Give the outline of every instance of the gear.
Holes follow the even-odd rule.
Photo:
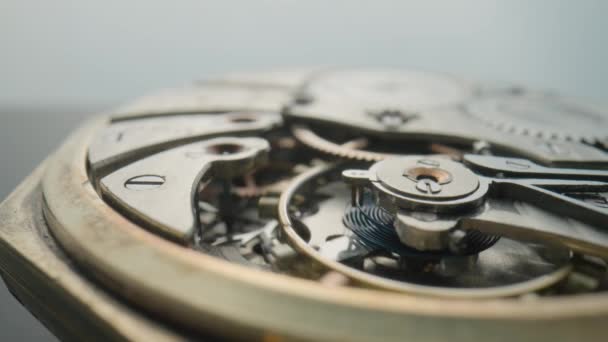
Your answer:
[[[536,137],[547,140],[578,141],[590,144],[605,144],[608,140],[608,134],[605,129],[608,125],[608,111],[603,110],[596,106],[586,105],[564,98],[543,94],[521,92],[507,95],[489,97],[476,100],[466,106],[467,113],[484,123],[488,126],[507,133]]]
[[[362,150],[358,149],[367,146],[367,140],[363,139],[353,140],[344,144],[339,144],[326,139],[320,136],[306,126],[297,125],[292,127],[292,132],[295,138],[302,143],[310,147],[326,154],[334,156],[339,158],[370,162],[379,161],[391,156],[391,154]]]
[[[608,151],[588,143],[605,139],[606,115],[549,96],[416,72],[382,71],[343,71],[337,72],[254,75],[214,83],[149,99],[145,105],[92,121],[78,131],[0,206],[0,273],[33,311],[75,340],[99,335],[106,339],[161,340],[233,339],[290,340],[434,340],[450,338],[454,342],[496,336],[519,340],[542,339],[603,340],[608,311],[608,232]],[[74,331],[72,322],[79,319],[85,324]]]
[[[367,146],[368,142],[366,138],[355,139],[343,144],[339,144],[320,136],[307,126],[300,125],[292,126],[292,133],[297,140],[309,147],[326,154],[343,159],[372,162],[380,161],[390,157],[397,156],[394,154],[383,153],[360,149]],[[460,159],[463,153],[461,150],[442,144],[434,143],[429,145],[429,148],[432,153],[448,155],[453,159]]]

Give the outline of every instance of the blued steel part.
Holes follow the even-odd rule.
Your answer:
[[[54,156],[44,177],[43,184],[47,216],[54,216],[49,227],[62,246],[77,263],[88,270],[90,275],[128,302],[146,309],[172,322],[185,325],[196,331],[205,330],[228,336],[274,337],[283,336],[312,340],[345,339],[365,341],[376,338],[399,341],[406,339],[443,339],[448,333],[452,341],[467,341],[476,336],[492,341],[532,338],[539,340],[572,339],[603,340],[605,321],[608,317],[608,296],[604,294],[587,294],[574,297],[543,298],[533,301],[499,300],[480,302],[465,300],[448,301],[430,298],[421,298],[387,292],[347,288],[327,288],[311,282],[243,268],[176,245],[143,230],[111,209],[98,196],[88,180],[85,168],[86,147],[99,124],[91,124],[75,133]],[[287,212],[282,209],[283,222]]]
[[[370,250],[383,250],[402,255],[421,254],[411,250],[401,243],[392,226],[393,220],[392,215],[384,215],[385,211],[381,208],[377,206],[372,206],[352,207],[347,208],[343,218],[343,224],[347,227],[359,238],[363,245],[368,246]]]
[[[593,144],[606,139],[608,135],[605,129],[608,125],[608,109],[597,106],[581,103],[555,95],[526,92],[520,92],[486,97],[469,103],[466,108],[467,112],[476,119],[497,130],[514,134],[537,137],[550,140],[567,140],[582,141]]]
[[[442,100],[440,95],[436,95],[436,101],[445,105],[430,105],[423,110],[415,110],[404,104],[400,108],[398,103],[404,96],[392,98],[397,94],[389,92],[383,93],[382,89],[387,87],[369,87],[377,82],[391,84],[391,72],[382,72],[374,77],[374,71],[367,71],[371,81],[361,81],[359,85],[351,81],[341,83],[340,78],[349,79],[348,72],[344,70],[336,80],[331,80],[332,73],[325,74],[321,73],[305,85],[302,91],[313,100],[302,103],[293,102],[284,113],[289,122],[300,123],[317,122],[345,127],[383,138],[465,144],[472,144],[477,141],[487,141],[495,151],[505,152],[534,160],[545,165],[569,167],[607,166],[608,156],[599,149],[583,144],[567,141],[548,141],[535,136],[521,137],[515,141],[511,134],[490,129],[482,122],[473,118],[461,108],[473,98],[467,95],[456,101],[457,96]],[[402,111],[409,118],[400,125],[387,127],[372,114],[384,110]],[[362,85],[369,88],[359,89],[356,95],[333,94],[345,89]],[[325,76],[336,86],[330,89],[320,88],[324,91],[314,91],[317,83],[323,84]],[[433,90],[423,89],[423,98],[428,98]],[[374,100],[373,94],[380,92],[383,101]],[[480,86],[464,82],[474,89]],[[470,94],[480,93],[482,97],[484,92],[474,91]],[[405,101],[417,101],[410,98]]]
[[[444,250],[440,252],[424,251],[411,248],[401,242],[394,226],[395,215],[378,206],[368,205],[360,207],[349,207],[346,211],[343,218],[344,224],[356,234],[364,244],[375,250],[383,250],[392,252],[402,256],[413,258],[421,258],[429,260],[444,258],[452,256],[450,252]],[[463,238],[463,242],[467,244],[464,249],[459,251],[459,255],[469,255],[477,253],[490,247],[500,238],[492,235],[487,235],[471,229]]]
[[[357,285],[418,295],[438,297],[443,298],[476,299],[512,296],[544,288],[558,281],[568,274],[571,266],[567,265],[545,276],[517,284],[492,288],[474,289],[441,288],[397,281],[374,276],[347,266],[337,261],[326,258],[302,238],[293,227],[294,222],[289,213],[289,209],[293,197],[301,191],[308,193],[310,187],[314,187],[316,180],[340,171],[329,165],[316,167],[296,177],[290,187],[282,193],[279,206],[279,217],[285,236],[292,247],[328,269],[342,273],[351,279]],[[476,301],[467,301],[471,304]]]
[[[401,242],[398,234],[399,230],[395,228],[395,215],[376,205],[367,205],[359,207],[350,207],[346,209],[343,220],[344,224],[356,234],[361,240],[365,244],[371,247],[375,250],[385,250],[400,255],[414,258],[437,259],[453,256],[452,251],[446,250],[435,252],[423,249],[416,249],[409,247]],[[498,241],[499,237],[491,235],[487,235],[474,230],[470,230],[462,238],[462,242],[467,244],[464,249],[458,251],[458,255],[469,255],[477,253],[488,248]]]
[[[209,82],[201,84],[179,88],[170,89],[146,96],[113,111],[112,116],[112,121],[119,121],[135,119],[146,117],[162,116],[179,114],[224,112],[237,111],[263,111],[278,112],[287,103],[291,100],[291,89],[278,85],[253,85],[230,82]]]
[[[196,193],[201,179],[213,176],[218,178],[229,179],[246,173],[262,165],[267,159],[267,154],[270,148],[269,144],[265,139],[253,138],[219,137],[187,145],[162,152],[130,164],[101,179],[100,186],[102,195],[116,206],[118,210],[156,232],[183,243],[188,243],[197,229],[199,220],[195,209]]]
[[[93,341],[122,340],[187,341],[186,337],[122,302],[82,275],[74,265],[59,248],[50,233],[42,214],[43,201],[40,186],[40,180],[49,161],[46,161],[22,182],[22,183],[0,206],[0,272],[7,286],[11,291],[27,309],[59,338],[69,340],[89,340]]]
[[[608,233],[602,231],[608,223],[608,212],[591,204],[555,192],[589,191],[595,192],[608,190],[608,183],[590,180],[552,179],[560,174],[569,178],[605,178],[605,172],[552,169],[547,179],[541,178],[543,167],[538,167],[533,173],[533,164],[528,162],[530,172],[540,178],[496,178],[474,175],[461,164],[447,160],[443,161],[437,158],[419,156],[390,159],[372,165],[368,171],[344,171],[346,178],[360,183],[366,180],[376,192],[382,205],[392,211],[401,209],[448,213],[453,216],[439,216],[430,220],[415,220],[409,213],[397,222],[408,221],[396,227],[401,240],[409,246],[416,248],[442,249],[447,247],[447,234],[458,226],[498,235],[541,242],[546,241],[562,245],[579,252],[608,257]],[[411,167],[411,160],[420,162],[428,160],[427,164],[441,168],[441,162],[452,176],[450,183],[456,190],[448,200],[433,194],[422,194],[425,196],[412,196],[416,191],[410,179],[398,178],[405,168]],[[508,160],[490,156],[469,156],[469,163],[501,169]],[[517,201],[525,203],[536,210],[530,209],[525,215],[510,207]],[[466,207],[473,203],[480,204],[485,201],[480,210],[472,212]],[[521,160],[515,159],[511,162],[523,165]],[[507,169],[507,175],[518,173]],[[380,173],[385,168],[392,173]],[[474,190],[473,184],[479,184],[478,190]],[[471,180],[478,177],[476,182]]]
[[[278,113],[244,111],[220,114],[216,113],[211,114],[187,115],[140,119],[114,123],[106,127],[98,132],[88,151],[88,158],[93,175],[101,177],[115,168],[159,151],[198,140],[219,135],[242,135],[263,132],[280,125],[282,120]]]
[[[439,264],[446,267],[433,267],[431,272],[427,267],[424,271],[408,273],[408,267],[402,270],[395,270],[399,281],[414,282],[420,284],[447,287],[488,287],[516,283],[548,273],[547,269],[559,268],[567,263],[570,255],[568,250],[527,245],[503,238],[500,244],[476,257],[476,262],[462,268],[462,257],[438,258]],[[342,224],[342,214],[349,196],[349,189],[343,182],[322,176],[323,182],[313,188],[317,189],[308,198],[324,198],[317,202],[319,207],[309,214],[305,209],[297,208],[296,212],[306,211],[300,220],[310,232],[310,239],[306,242],[315,249],[323,258],[347,263],[352,266],[352,261],[366,257],[373,258],[374,251],[361,246],[360,241],[349,234],[349,230]],[[409,258],[401,260],[407,263],[417,260]],[[325,194],[332,194],[327,198]]]

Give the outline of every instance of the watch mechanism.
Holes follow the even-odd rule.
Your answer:
[[[603,339],[602,327],[608,318],[608,111],[553,94],[505,84],[486,84],[438,73],[392,70],[313,69],[279,72],[236,74],[145,97],[82,126],[46,164],[40,176],[41,208],[49,237],[77,273],[147,319],[162,322],[164,329],[192,338],[203,334],[235,338],[327,340],[501,340]]]

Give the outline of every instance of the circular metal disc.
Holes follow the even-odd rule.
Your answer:
[[[369,172],[375,172],[378,182],[398,194],[406,196],[434,200],[447,200],[465,197],[475,191],[479,186],[478,177],[461,164],[445,158],[435,158],[412,156],[410,157],[390,158],[375,164]],[[430,179],[437,189],[424,190],[420,185]]]

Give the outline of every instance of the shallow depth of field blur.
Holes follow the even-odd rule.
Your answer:
[[[260,0],[188,1],[114,0],[93,2],[60,0],[50,1],[0,0],[0,199],[4,199],[17,184],[64,139],[68,132],[87,116],[153,90],[234,71],[314,65],[331,66],[370,66],[416,68],[441,71],[483,80],[509,81],[539,88],[546,88],[596,102],[608,104],[608,1],[487,1],[382,1]],[[0,284],[0,340],[46,341],[55,339]]]

